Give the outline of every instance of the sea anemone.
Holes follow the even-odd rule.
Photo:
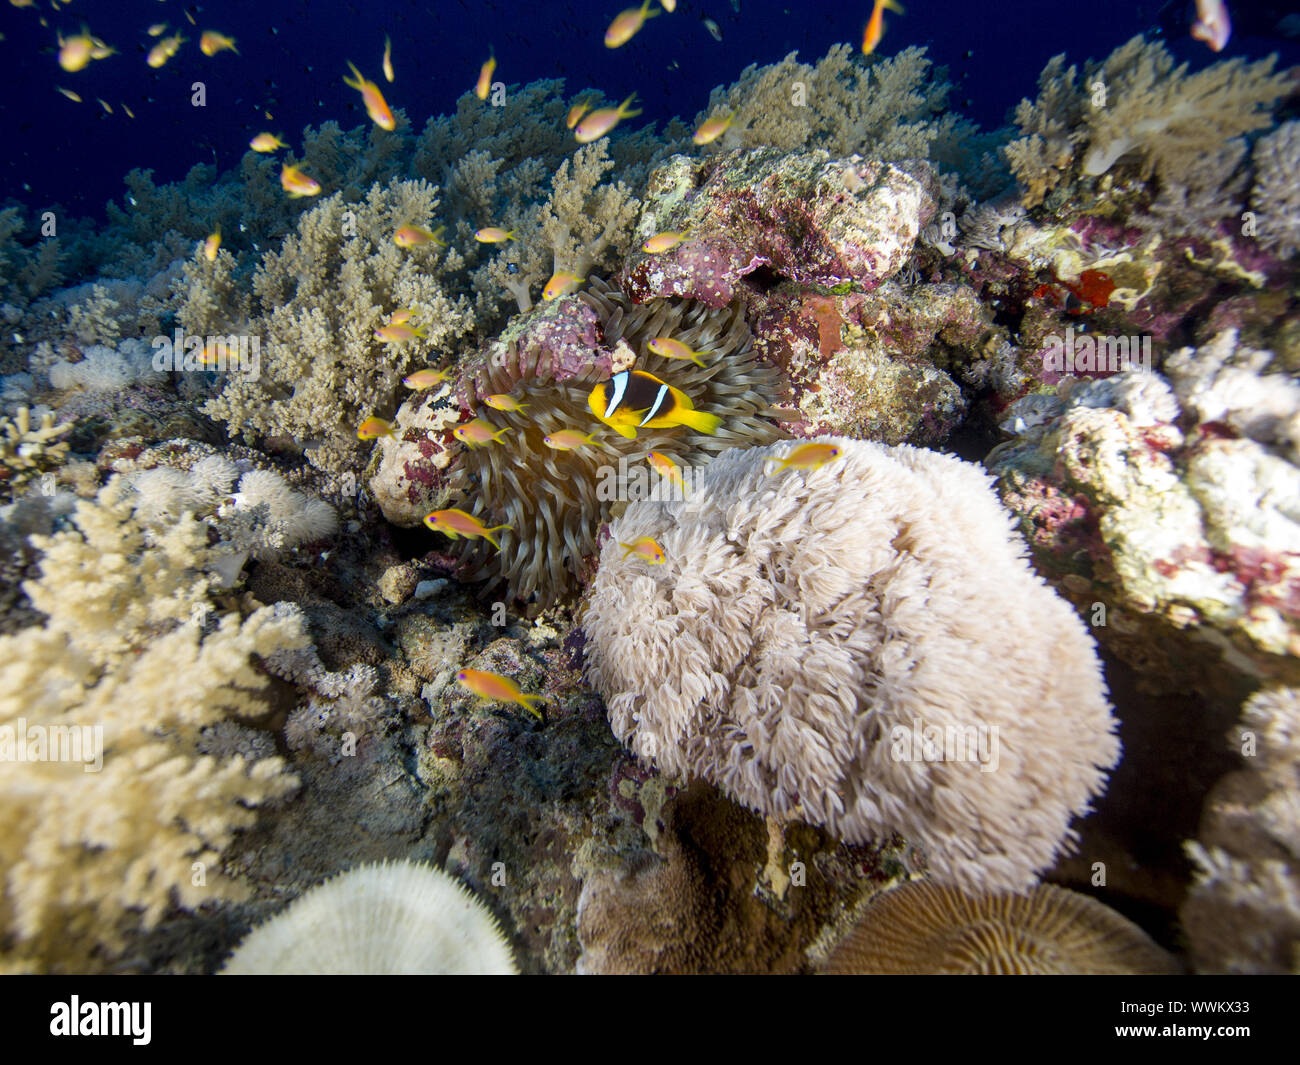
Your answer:
[[[824,971],[835,974],[905,975],[910,974],[974,975],[1100,975],[1175,974],[1180,971],[1176,962],[1136,925],[1095,899],[1054,885],[1039,884],[1028,895],[998,894],[968,895],[925,879],[903,884],[872,899],[861,919],[832,953]]]
[[[280,914],[252,931],[239,945],[221,972],[235,975],[323,975],[512,974],[517,971],[506,938],[492,914],[454,878],[426,864],[400,861],[363,865],[335,877],[305,893]]]
[[[775,472],[770,462],[793,450],[789,444],[729,452],[710,463],[684,502],[634,502],[611,527],[582,617],[592,686],[604,697],[615,734],[636,754],[669,775],[705,779],[761,814],[823,825],[851,844],[883,838],[896,831],[924,849],[935,878],[980,890],[1025,890],[1073,837],[1069,823],[1101,789],[1120,752],[1094,643],[1076,613],[1029,568],[1020,542],[981,469],[950,456],[835,437],[840,455],[816,470]],[[667,560],[651,567],[618,544],[653,537]]]
[[[614,370],[641,368],[688,394],[696,408],[720,416],[723,425],[711,436],[683,427],[639,431],[635,440],[625,439],[595,420],[588,406],[588,394],[604,373],[604,362],[592,350],[592,372],[557,381],[537,348],[514,348],[510,358],[487,366],[470,388],[471,403],[480,395],[506,393],[526,408],[515,412],[480,408],[476,413],[497,428],[509,428],[500,443],[467,451],[451,480],[451,489],[486,526],[510,525],[501,535],[499,553],[480,539],[461,546],[465,579],[504,581],[510,596],[547,605],[572,591],[584,560],[595,554],[600,526],[610,520],[615,502],[647,496],[657,477],[644,462],[653,449],[686,468],[702,464],[721,451],[770,443],[784,436],[769,413],[782,394],[778,373],[760,361],[753,348],[753,338],[738,306],[716,311],[694,301],[654,300],[640,306],[597,278],[577,297],[598,316],[597,344],[609,352]],[[702,352],[704,367],[655,355],[646,346],[656,337],[672,337]],[[542,439],[563,429],[596,434],[597,443],[567,451],[551,450]]]

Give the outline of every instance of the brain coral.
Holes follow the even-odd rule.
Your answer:
[[[403,861],[363,865],[333,878],[296,899],[286,911],[254,930],[238,947],[221,972],[234,975],[307,974],[319,975],[514,974],[516,970],[507,941],[492,914],[452,877],[425,864]]]
[[[1176,974],[1178,965],[1137,926],[1093,898],[1049,884],[1038,884],[1029,895],[967,895],[927,880],[911,881],[874,898],[860,921],[832,954],[824,971],[841,974],[1078,975]]]
[[[731,447],[770,443],[783,435],[766,414],[780,396],[779,374],[755,355],[752,336],[738,309],[713,311],[698,302],[658,300],[637,306],[618,290],[595,279],[578,298],[596,314],[587,355],[591,373],[574,375],[572,362],[552,358],[559,341],[520,346],[488,361],[468,385],[470,396],[508,393],[528,408],[513,412],[480,408],[477,413],[497,427],[510,428],[500,444],[465,452],[449,484],[486,525],[511,524],[500,536],[500,553],[477,540],[462,547],[469,579],[504,578],[512,596],[549,603],[571,589],[584,559],[595,554],[598,528],[610,519],[613,494],[599,491],[621,469],[635,477],[636,466],[645,471],[647,493],[651,484],[646,458],[653,449],[687,467]],[[635,440],[626,440],[593,418],[586,399],[595,381],[607,377],[610,367],[644,369],[685,392],[697,407],[724,419],[716,435],[705,435],[684,427],[639,431]],[[703,366],[653,355],[646,346],[655,337],[671,337],[703,352]],[[596,445],[563,451],[549,449],[542,437],[567,429],[596,434]],[[623,496],[637,490],[625,477]]]
[[[842,457],[811,472],[765,473],[765,460],[791,451],[791,444],[728,452],[709,465],[685,502],[635,502],[611,528],[582,621],[590,640],[589,678],[605,699],[614,731],[635,753],[669,773],[703,777],[758,812],[821,823],[853,843],[898,831],[926,849],[935,877],[973,888],[1022,891],[1071,839],[1070,818],[1086,810],[1120,752],[1093,643],[1080,620],[1031,570],[982,471],[954,458],[918,449],[823,437],[839,445]],[[667,554],[666,564],[650,567],[617,545],[652,535]]]

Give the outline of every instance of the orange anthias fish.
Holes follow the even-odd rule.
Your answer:
[[[60,36],[58,40],[59,44],[58,61],[61,68],[68,72],[77,72],[85,68],[90,62],[95,44],[93,37],[83,29],[83,33],[65,39]]]
[[[482,699],[509,703],[522,706],[541,720],[545,720],[543,715],[531,705],[531,701],[544,702],[544,697],[537,695],[523,693],[516,683],[511,679],[495,673],[468,669],[462,669],[456,675],[456,679],[459,684]]]
[[[640,8],[627,9],[619,13],[611,23],[603,37],[606,48],[617,48],[624,44],[638,32],[648,18],[654,17],[659,12],[650,10],[652,0],[645,0]]]
[[[168,60],[176,55],[181,45],[186,40],[179,32],[169,37],[164,38],[149,51],[146,58],[146,62],[149,67],[155,69],[161,68]]]
[[[376,330],[374,334],[375,338],[385,343],[404,343],[419,339],[426,339],[426,335],[421,329],[412,327],[403,323],[389,323]]]
[[[884,31],[883,13],[886,8],[900,14],[904,13],[904,8],[894,0],[875,0],[873,9],[865,27],[862,46],[862,54],[867,55],[872,54],[881,41]]]
[[[345,84],[360,91],[367,114],[381,128],[388,131],[394,130],[396,125],[395,119],[377,84],[364,78],[354,65],[349,62],[349,67],[355,80],[344,77]]]
[[[573,105],[566,118],[566,128],[572,130],[585,113],[590,110],[591,104],[588,102],[580,102]]]
[[[499,227],[492,226],[481,228],[474,233],[475,239],[482,243],[502,243],[514,239],[515,230],[507,231]]]
[[[548,281],[542,292],[543,301],[552,301],[557,299],[571,291],[586,279],[569,272],[556,271]]]
[[[366,419],[358,426],[357,437],[361,440],[369,440],[384,436],[395,437],[394,428],[390,422],[375,415]]]
[[[528,403],[520,403],[508,394],[493,394],[485,397],[484,401],[486,405],[496,410],[508,412],[522,411],[528,407]]]
[[[1197,18],[1190,31],[1192,37],[1205,43],[1213,51],[1217,53],[1225,47],[1231,34],[1231,26],[1226,3],[1222,0],[1196,0]]]
[[[215,261],[221,242],[220,228],[218,227],[212,234],[207,237],[203,243],[203,253],[205,258],[210,262]]]
[[[670,250],[686,238],[686,233],[671,231],[665,231],[648,238],[641,246],[643,251],[650,254],[660,254]]]
[[[651,451],[647,457],[649,463],[657,472],[671,483],[680,488],[684,495],[688,490],[679,465],[670,458],[658,452]]]
[[[653,353],[665,358],[681,360],[688,360],[703,368],[705,365],[700,356],[710,353],[706,350],[702,351],[695,351],[683,342],[668,337],[656,337],[647,343],[647,348]]]
[[[509,426],[494,432],[491,424],[477,417],[471,421],[454,429],[452,435],[463,443],[472,448],[483,446],[490,442],[499,443],[502,435],[510,431]]]
[[[389,83],[393,83],[395,79],[395,74],[392,62],[391,53],[391,41],[387,33],[385,36],[385,46],[382,61],[382,68],[385,78]]]
[[[446,372],[430,368],[426,368],[415,372],[403,379],[403,384],[409,388],[419,390],[431,388],[441,384],[447,380],[450,375]]]
[[[280,179],[282,188],[293,198],[297,198],[318,195],[322,188],[318,182],[304,174],[298,167],[288,164],[283,164]]]
[[[695,132],[692,138],[694,144],[702,146],[711,143],[723,134],[728,129],[735,117],[735,110],[725,115],[711,117],[703,122]]]
[[[574,430],[561,430],[555,433],[544,436],[543,441],[547,446],[555,450],[565,451],[573,450],[585,444],[594,445],[598,443],[592,434],[583,435]]]
[[[482,101],[486,101],[491,88],[492,76],[496,66],[496,60],[490,49],[490,58],[483,63],[476,83],[475,94]]]
[[[230,50],[237,55],[239,54],[235,45],[235,39],[218,32],[209,30],[202,33],[200,39],[200,50],[206,56],[211,57],[224,50]]]
[[[394,240],[399,247],[408,248],[433,243],[441,247],[447,247],[447,243],[441,237],[445,230],[445,225],[439,226],[436,230],[431,231],[424,227],[412,225],[401,226],[395,233]]]
[[[629,109],[635,97],[635,92],[616,108],[601,108],[585,116],[575,129],[575,139],[580,143],[585,144],[596,140],[612,131],[622,119],[634,117],[642,113],[640,109]]]
[[[843,451],[838,445],[810,442],[797,447],[783,459],[773,457],[765,461],[777,463],[775,468],[767,472],[770,476],[783,469],[814,470],[839,457]]]
[[[652,565],[663,564],[666,560],[666,556],[663,550],[652,537],[643,536],[630,543],[619,542],[618,546],[625,548],[624,559],[634,554],[644,559]]]
[[[499,551],[501,546],[491,534],[500,530],[514,528],[506,524],[486,528],[479,519],[462,510],[450,509],[430,512],[423,520],[427,527],[434,531],[440,532],[454,540],[462,538],[484,538]]]
[[[285,148],[289,146],[277,136],[267,132],[263,132],[250,139],[249,146],[252,150],[259,153],[271,153],[280,148]]]

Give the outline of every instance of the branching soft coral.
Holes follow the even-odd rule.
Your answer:
[[[632,228],[642,204],[623,181],[603,180],[615,164],[610,158],[605,140],[581,148],[560,163],[551,182],[551,194],[543,203],[527,202],[522,195],[515,196],[499,216],[501,225],[517,231],[517,240],[474,273],[476,289],[506,288],[515,298],[521,312],[531,308],[534,288],[557,270],[570,271],[582,277],[626,254],[632,244]]]
[[[1123,159],[1130,159],[1139,178],[1157,177],[1163,187],[1181,185],[1240,135],[1269,126],[1271,108],[1290,88],[1286,75],[1272,73],[1274,56],[1249,65],[1239,58],[1218,62],[1191,76],[1186,63],[1178,67],[1162,42],[1148,42],[1139,35],[1101,61],[1089,61],[1079,83],[1076,66],[1065,68],[1064,55],[1053,58],[1042,72],[1037,100],[1020,102],[1015,119],[1023,135],[1004,149],[1012,169],[1025,189],[1026,206],[1038,204],[1077,167],[1083,176],[1094,177],[1107,173]]]
[[[1254,161],[1257,175],[1251,201],[1258,216],[1259,243],[1283,256],[1291,256],[1300,250],[1300,121],[1291,121],[1281,126],[1272,134],[1259,140],[1254,149]]]
[[[854,56],[850,45],[837,45],[814,66],[798,62],[793,52],[779,63],[747,67],[733,85],[712,91],[708,111],[697,118],[735,111],[735,118],[719,143],[723,147],[823,148],[836,156],[859,154],[886,161],[929,157],[932,143],[939,137],[954,140],[973,132],[973,126],[953,117],[938,122],[950,87],[944,79],[932,76],[924,48],[909,47],[892,57],[867,63]]]
[[[223,761],[197,754],[200,729],[228,717],[261,713],[263,679],[249,659],[306,645],[301,613],[281,606],[211,620],[203,567],[208,549],[205,526],[187,517],[154,536],[131,517],[131,502],[121,482],[111,482],[96,501],[79,503],[73,530],[34,540],[44,552],[40,577],[25,588],[46,622],[0,639],[0,742],[12,745],[0,773],[0,863],[7,872],[0,900],[0,936],[6,968],[83,971],[106,965],[135,925],[151,926],[173,905],[191,906],[241,895],[241,886],[220,874],[220,853],[236,831],[254,822],[252,807],[286,793],[295,785],[275,757],[248,766],[240,756]],[[59,735],[83,740],[80,761],[32,760],[33,734]],[[102,729],[102,766],[94,768],[94,729]],[[18,761],[12,752],[25,741],[29,758]]]
[[[260,375],[232,375],[221,394],[205,406],[206,412],[240,430],[247,439],[260,434],[285,434],[309,445],[308,458],[318,468],[335,472],[361,465],[355,427],[370,414],[391,414],[405,374],[449,347],[474,327],[466,298],[449,296],[438,276],[441,268],[456,269],[461,264],[457,253],[429,246],[401,250],[392,237],[403,224],[430,225],[439,200],[437,190],[422,180],[373,187],[363,204],[347,204],[336,194],[300,218],[297,228],[277,250],[265,255],[253,279],[252,330],[262,336]],[[373,334],[398,307],[411,308],[428,338],[403,344],[382,344]]]

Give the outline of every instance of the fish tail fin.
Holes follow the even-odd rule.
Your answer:
[[[481,535],[490,542],[497,551],[501,550],[498,540],[491,534],[500,530],[512,528],[510,525],[500,525],[495,527],[485,528]]]
[[[895,0],[883,0],[883,7],[899,14],[905,13],[905,10],[903,6]]]
[[[510,427],[506,426],[492,435],[492,439],[497,442],[501,442],[500,437],[504,434],[510,431]]]
[[[691,361],[701,368],[705,368],[705,364],[700,357],[698,353],[693,353],[691,356]]]
[[[765,471],[768,477],[786,468],[789,464],[789,460],[775,457],[770,457],[765,460],[765,464],[769,462],[776,464],[775,468]]]
[[[348,65],[351,71],[355,81],[345,77],[344,80],[345,84],[358,90],[362,88],[362,77],[359,71],[351,61],[348,61]]]
[[[690,409],[678,409],[674,414],[674,419],[698,432],[710,435],[715,433],[723,421],[720,417],[706,412]]]
[[[622,118],[628,118],[637,116],[642,113],[642,109],[628,110],[629,105],[633,103],[636,97],[635,91],[620,105],[618,110]]]
[[[535,700],[541,703],[545,704],[545,697],[535,694],[521,693],[519,697],[520,704],[524,706],[528,711],[538,718],[538,720],[545,721],[545,716],[533,706],[531,700]]]

